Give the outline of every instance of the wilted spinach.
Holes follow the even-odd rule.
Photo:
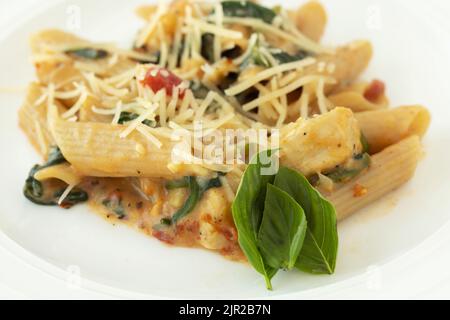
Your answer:
[[[260,19],[269,24],[271,24],[276,16],[275,11],[260,5],[254,2],[248,1],[223,1],[222,4],[223,11],[225,16],[233,17],[250,18],[255,18]]]
[[[118,122],[119,124],[123,124],[134,120],[138,118],[139,116],[138,114],[134,113],[126,112],[122,112],[121,114]],[[156,121],[154,121],[146,119],[142,123],[147,126],[152,128],[156,128],[157,126],[157,125]]]
[[[82,48],[78,49],[73,49],[65,51],[65,53],[69,55],[77,58],[81,58],[93,60],[98,60],[106,58],[109,54],[106,50],[101,49],[89,48]]]
[[[189,191],[189,195],[184,205],[174,214],[172,218],[165,218],[161,220],[161,225],[171,225],[175,224],[182,219],[188,215],[194,210],[196,206],[203,196],[205,192],[211,189],[216,188],[220,188],[222,185],[219,173],[218,177],[208,180],[202,181],[198,178],[190,176],[191,177],[186,177],[181,180],[171,181],[166,184],[166,188],[170,190],[182,188],[187,188]]]
[[[23,191],[24,196],[30,201],[38,205],[50,206],[54,206],[58,205],[59,200],[65,189],[58,184],[53,184],[45,182],[41,182],[34,178],[35,174],[39,171],[66,162],[66,160],[58,147],[54,147],[50,149],[47,162],[43,165],[35,165],[30,172],[24,186]],[[79,188],[74,188],[64,200],[60,207],[69,208],[79,203],[86,202],[88,199],[88,194]]]
[[[340,166],[331,172],[330,172],[325,175],[334,181],[334,182],[341,183],[347,182],[357,176],[363,171],[369,167],[371,163],[371,156],[367,153],[363,153],[365,154],[360,154],[355,156],[352,160],[350,165],[346,166]]]

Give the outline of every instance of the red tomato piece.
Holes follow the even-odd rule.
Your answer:
[[[164,89],[165,89],[167,95],[172,96],[175,87],[177,87],[181,85],[183,81],[174,74],[168,70],[164,68],[155,67],[148,70],[144,79],[142,83],[150,88],[156,93]],[[185,89],[180,89],[179,93],[179,97],[183,98],[185,93]]]
[[[365,92],[364,95],[365,98],[370,101],[375,102],[385,93],[385,83],[379,80],[374,80],[368,87]]]

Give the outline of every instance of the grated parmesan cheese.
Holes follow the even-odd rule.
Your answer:
[[[147,41],[155,30],[160,20],[167,11],[167,7],[164,3],[163,1],[160,1],[156,12],[151,18],[149,22],[146,26],[141,32],[136,42],[136,47],[140,48],[144,46]]]
[[[268,79],[276,75],[287,71],[294,70],[300,70],[315,63],[317,61],[313,58],[306,58],[306,59],[299,61],[289,63],[276,66],[272,68],[263,70],[254,76],[240,83],[225,91],[228,96],[234,96],[250,88],[256,84],[260,82]]]
[[[334,80],[330,78],[325,78],[322,76],[312,75],[308,76],[302,77],[296,81],[285,87],[254,100],[250,102],[243,106],[243,111],[250,111],[256,108],[261,104],[268,102],[274,99],[290,93],[305,85],[309,83],[314,82],[320,79],[324,79],[327,83],[334,82]]]
[[[58,201],[58,205],[60,205],[61,206],[66,198],[68,197],[71,192],[71,191],[77,186],[72,184],[67,187],[61,196]]]

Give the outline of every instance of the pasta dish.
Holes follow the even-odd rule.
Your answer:
[[[57,29],[41,31],[33,35],[30,42],[37,79],[29,85],[25,102],[19,112],[19,124],[33,146],[43,158],[43,164],[35,165],[29,173],[23,191],[26,198],[37,205],[59,206],[66,209],[83,202],[110,221],[125,223],[170,245],[205,248],[237,261],[247,262],[264,277],[268,288],[272,288],[271,280],[279,271],[295,269],[314,274],[331,274],[335,272],[338,249],[337,223],[411,180],[422,155],[421,139],[428,129],[431,117],[427,108],[417,105],[391,108],[383,81],[361,81],[360,77],[372,59],[373,49],[370,41],[360,40],[336,47],[320,43],[327,23],[327,13],[319,2],[311,0],[297,9],[271,8],[258,1],[221,1],[175,0],[139,7],[137,13],[144,23],[128,50],[109,43],[97,43]]]

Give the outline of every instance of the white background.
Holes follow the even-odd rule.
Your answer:
[[[382,269],[386,277],[383,281],[390,291],[389,295],[378,295],[376,291],[367,291],[357,279],[343,292],[341,298],[392,298],[407,297],[426,298],[450,298],[450,254],[448,242],[450,230],[449,225],[448,228],[442,229],[432,242],[421,245],[420,252],[430,252],[429,256],[410,254],[403,260],[403,264],[395,266],[388,265]],[[0,247],[0,298],[107,298],[109,295],[80,288],[74,289],[68,286],[69,281],[62,281],[61,278],[66,278],[71,275],[52,274],[46,273],[44,268],[37,268],[26,264],[18,257]],[[20,15],[39,2],[38,0],[28,0],[12,1],[0,0],[0,28],[7,28]],[[435,17],[441,19],[450,16],[450,2],[443,0],[434,0],[426,2],[438,9],[439,16]],[[329,293],[330,297],[334,297],[333,288],[336,292],[340,288],[336,287],[330,287]],[[110,292],[117,296],[121,296],[120,292]],[[450,41],[450,33],[446,39],[441,40]],[[327,296],[320,296],[319,298],[327,298]],[[429,259],[431,255],[435,259]],[[27,292],[26,296],[23,292]]]

